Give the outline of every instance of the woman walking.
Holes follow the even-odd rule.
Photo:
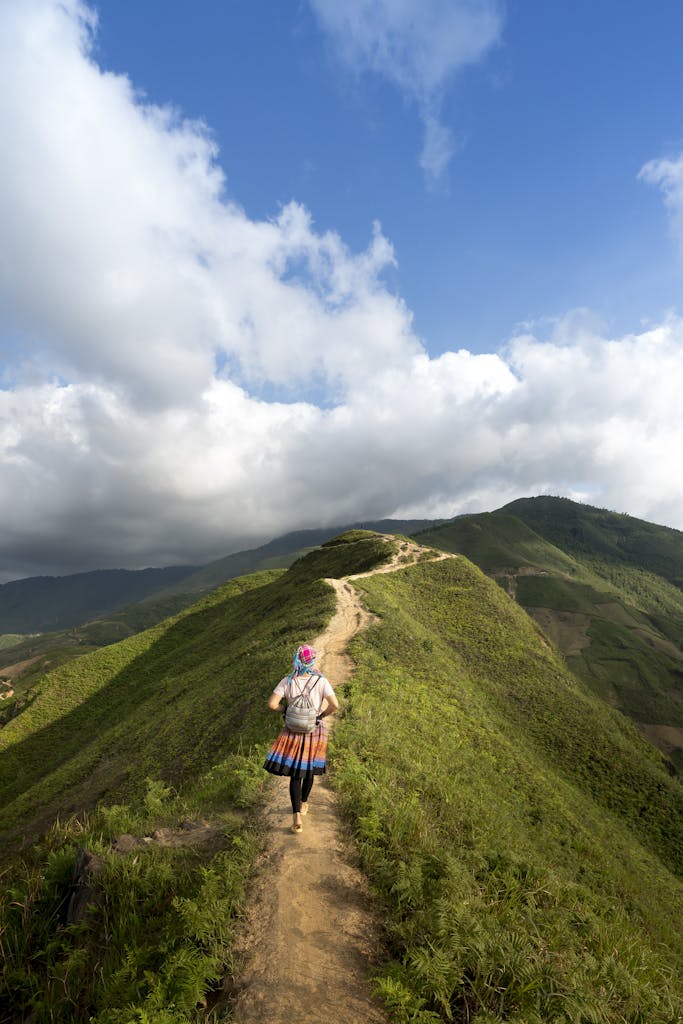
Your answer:
[[[338,709],[339,704],[331,684],[325,677],[314,670],[316,649],[304,644],[298,648],[294,657],[293,672],[280,681],[269,698],[268,706],[272,710],[279,711],[283,697],[288,706],[301,703],[296,698],[304,697],[303,704],[310,702],[314,710],[314,719],[308,727],[304,721],[306,714],[292,716],[302,721],[292,721],[292,728],[285,724],[268,754],[263,768],[271,774],[290,777],[290,794],[293,816],[292,832],[302,832],[302,817],[308,810],[307,802],[316,776],[325,773],[328,731],[322,720]],[[311,728],[311,731],[293,731],[305,728]]]

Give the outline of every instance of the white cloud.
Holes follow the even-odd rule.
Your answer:
[[[351,390],[343,403],[326,410],[309,403],[264,403],[226,380],[214,380],[193,408],[139,411],[132,403],[96,385],[44,386],[0,395],[9,427],[2,441],[2,492],[13,496],[4,513],[4,546],[26,567],[32,554],[87,564],[115,564],[126,551],[128,564],[162,563],[177,560],[204,560],[224,554],[231,539],[243,543],[299,527],[346,522],[390,513],[447,515],[495,507],[519,495],[544,492],[580,495],[598,504],[683,527],[683,481],[674,471],[683,443],[679,396],[683,387],[683,322],[673,319],[655,330],[616,340],[587,335],[574,343],[556,344],[527,335],[513,340],[505,357],[457,352],[431,360],[422,352],[391,364]]]
[[[395,257],[377,226],[367,250],[355,255],[335,233],[318,234],[304,207],[291,203],[274,222],[253,222],[228,197],[207,130],[140,102],[128,80],[102,71],[92,58],[90,11],[78,1],[6,0],[0,5],[0,127],[7,157],[0,163],[0,338],[22,340],[0,393],[0,486],[3,495],[0,570],[5,577],[107,566],[203,561],[286,530],[410,512],[445,515],[494,507],[517,496],[545,491],[585,496],[593,502],[683,527],[683,481],[674,471],[683,443],[679,396],[683,387],[683,322],[673,317],[657,329],[618,339],[605,338],[585,314],[565,317],[544,341],[528,329],[499,354],[475,355],[464,350],[431,359],[412,330],[410,312],[382,283],[381,272]],[[267,402],[255,397],[263,383],[288,399]]]
[[[0,220],[3,225],[0,261],[0,298],[8,327],[49,344],[48,364],[63,375],[119,384],[148,404],[184,403],[210,383],[216,353],[226,355],[248,381],[271,380],[285,385],[292,377],[292,353],[296,351],[296,386],[305,388],[321,374],[343,390],[357,373],[360,351],[367,371],[384,358],[390,334],[392,350],[401,335],[407,352],[414,348],[407,310],[377,282],[394,253],[377,227],[368,251],[353,256],[335,233],[316,234],[305,209],[290,203],[275,222],[252,222],[224,194],[225,185],[207,129],[138,100],[128,79],[103,72],[92,60],[89,10],[76,0],[66,6],[47,0],[3,3],[0,9],[0,124],[6,144],[0,169]]]
[[[639,178],[647,183],[659,186],[663,193],[666,205],[670,214],[673,233],[678,246],[683,254],[683,153],[677,157],[670,159],[656,159],[648,162],[640,169]]]
[[[481,60],[488,50],[499,41],[502,25],[501,3],[496,0],[344,0],[310,0],[311,6],[323,27],[331,37],[343,62],[357,72],[371,71],[385,77],[416,103],[425,128],[425,139],[419,162],[431,183],[441,177],[452,155],[454,147],[452,133],[439,119],[442,94],[454,75],[465,66]]]

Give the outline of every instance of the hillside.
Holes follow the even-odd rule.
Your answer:
[[[92,631],[93,636],[108,635],[108,644],[158,622],[195,601],[197,597],[238,576],[269,569],[286,568],[308,551],[347,531],[360,528],[381,533],[413,533],[441,520],[386,520],[291,532],[256,548],[236,552],[202,566],[186,566],[139,570],[100,570],[57,577],[41,576],[13,581],[0,586],[0,648],[4,634],[30,634],[70,630],[95,620],[102,620]]]
[[[386,556],[386,542],[362,532],[352,544],[325,546],[298,561],[285,575],[277,570],[238,578],[186,611],[145,632],[72,661],[48,673],[32,688],[26,708],[0,731],[0,838],[12,843],[31,833],[35,814],[41,825],[57,816],[93,806],[98,799],[136,792],[148,771],[174,783],[212,764],[238,722],[240,744],[250,744],[267,717],[258,701],[254,707],[252,697],[265,680],[276,678],[284,653],[301,637],[318,631],[334,607],[334,595],[317,577],[334,574],[337,562],[368,568]]]
[[[15,698],[0,711],[0,724],[17,713],[14,700],[21,702],[27,692],[44,673],[96,648],[107,646],[151,628],[193,604],[203,595],[244,574],[279,568],[286,568],[303,555],[355,526],[296,531],[247,551],[238,551],[196,569],[183,570],[179,578],[169,585],[176,570],[147,570],[163,574],[157,579],[163,586],[139,600],[120,606],[116,590],[108,593],[102,573],[93,572],[57,579],[47,577],[17,582],[12,613],[27,629],[32,622],[38,632],[25,636],[14,634],[0,635],[0,679],[13,687]],[[40,623],[45,623],[40,607],[49,606],[55,614],[51,601],[62,584],[70,588],[71,602],[61,614],[77,619],[79,624],[66,629],[40,632]],[[441,521],[421,519],[382,519],[360,527],[383,532],[409,533]],[[110,609],[96,614],[88,602],[95,582],[104,588],[97,600]],[[37,611],[33,609],[33,596],[37,598]],[[5,627],[0,614],[0,629]]]
[[[683,790],[629,723],[584,689],[509,595],[464,558],[432,562],[426,550],[422,562],[355,582],[377,620],[351,644],[357,669],[346,691],[344,716],[333,736],[333,778],[363,865],[379,898],[387,939],[377,983],[394,1022],[450,1021],[669,1024],[683,1013],[681,918],[683,911]],[[258,842],[249,813],[264,778],[260,766],[274,726],[263,705],[274,680],[287,668],[295,642],[320,632],[333,613],[335,593],[323,579],[373,570],[397,548],[380,537],[356,532],[315,550],[287,570],[238,579],[155,629],[60,667],[39,682],[32,703],[0,732],[0,816],[5,846],[15,847],[61,817],[25,868],[17,863],[0,922],[5,961],[4,1020],[22,1019],[32,1007],[33,1019],[123,1024],[133,1019],[159,1024],[210,1018],[229,1004],[232,924],[245,899],[244,885]],[[65,918],[76,851],[85,845],[100,859],[89,914],[69,926]],[[211,835],[201,846],[182,840],[183,831]]]
[[[442,520],[406,520],[384,519],[323,528],[295,531],[276,538],[256,548],[237,552],[203,566],[183,580],[182,584],[164,589],[163,596],[176,593],[193,594],[205,592],[237,576],[268,569],[288,568],[294,561],[333,538],[349,531],[360,529],[381,533],[396,533],[410,535],[430,526],[439,524]]]
[[[129,570],[101,570],[58,577],[34,577],[13,581],[0,586],[0,634],[33,633],[67,629],[139,601],[185,579],[195,571],[195,566],[181,566],[159,569]]]
[[[683,560],[683,533],[578,505],[565,499],[537,498],[521,500],[493,513],[461,517],[419,534],[420,541],[469,557],[497,581],[536,620],[550,640],[564,653],[569,667],[583,679],[596,694],[634,720],[644,735],[662,750],[679,770],[683,768],[683,593],[672,583]],[[668,577],[655,574],[654,567],[668,566]]]
[[[675,529],[654,524],[626,515],[582,504],[563,498],[541,496],[511,502],[500,510],[521,519],[537,533],[570,553],[631,566],[654,573],[678,587],[683,587],[683,533]]]

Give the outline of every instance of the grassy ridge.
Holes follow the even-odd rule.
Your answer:
[[[683,1012],[681,916],[683,887],[668,868],[681,870],[681,793],[664,772],[660,757],[638,738],[635,730],[581,691],[526,618],[495,585],[462,560],[416,567],[362,581],[368,604],[381,621],[352,644],[358,668],[351,685],[346,714],[335,736],[337,786],[355,829],[364,864],[385,904],[395,960],[380,977],[379,988],[399,1023],[468,1020],[473,1024],[563,1022],[670,1024]]]
[[[235,579],[180,615],[144,633],[71,662],[48,674],[36,687],[26,708],[0,731],[0,827],[6,841],[13,843],[30,830],[35,815],[40,825],[46,825],[59,813],[72,813],[93,805],[99,799],[133,793],[148,774],[176,784],[211,765],[236,737],[247,746],[261,738],[267,713],[255,695],[265,693],[289,662],[293,645],[320,632],[335,606],[334,595],[319,577],[367,569],[386,557],[391,547],[372,534],[357,534],[351,543],[333,544],[298,561],[288,573],[264,573]]]
[[[251,807],[266,777],[261,767],[266,743],[272,739],[278,722],[264,707],[273,685],[290,666],[293,647],[322,629],[335,608],[334,592],[320,578],[334,565],[342,575],[384,561],[394,546],[371,535],[357,535],[328,546],[318,561],[308,557],[289,574],[266,573],[233,581],[184,614],[140,636],[70,663],[44,678],[32,704],[0,732],[3,848],[38,830],[59,812],[62,821],[4,877],[6,893],[0,900],[0,1021],[72,1024],[184,1024],[198,1019],[198,1003],[207,998],[207,1011],[224,1013],[230,995],[221,981],[231,973],[230,939],[259,837],[242,809]],[[85,846],[100,859],[100,871],[91,883],[92,906],[82,921],[68,924],[67,916],[76,851]],[[187,819],[207,819],[211,827],[210,840],[165,847],[151,839],[159,828],[172,828],[174,836],[192,836],[180,824]],[[126,857],[111,846],[121,832],[147,838]],[[107,798],[95,811],[83,813],[101,797]]]
[[[520,500],[494,513],[461,517],[419,534],[419,539],[450,551],[463,553],[496,579],[539,622],[566,655],[569,666],[601,697],[643,726],[666,726],[648,732],[662,744],[673,768],[683,769],[683,735],[675,732],[683,726],[683,594],[671,580],[683,564],[683,533],[583,506],[564,499],[536,498]],[[666,563],[670,579],[656,574]]]
[[[538,534],[571,554],[600,559],[609,563],[628,565],[654,573],[679,587],[683,587],[683,532],[629,516],[577,503],[565,498],[544,496],[514,501],[500,509],[501,513],[516,516]]]
[[[336,786],[355,831],[362,860],[383,902],[392,958],[377,983],[396,1024],[504,1024],[673,1024],[683,1013],[681,913],[681,788],[667,776],[661,756],[641,740],[631,725],[583,691],[528,618],[497,586],[463,558],[368,577],[358,583],[380,621],[352,643],[358,669],[349,687],[345,714],[332,736]],[[264,747],[273,734],[273,719],[263,709],[269,689],[288,664],[293,644],[321,629],[334,608],[334,595],[320,578],[362,571],[383,561],[394,547],[374,535],[353,533],[300,560],[288,573],[237,580],[162,627],[64,667],[43,682],[35,702],[1,732],[0,778],[10,769],[1,821],[40,824],[40,791],[63,809],[62,784],[87,807],[106,780],[108,800],[94,814],[54,828],[29,861],[15,870],[0,917],[4,988],[0,988],[0,1018],[104,1024],[186,1024],[207,1017],[194,1008],[208,992],[207,1012],[223,1013],[227,994],[219,979],[230,974],[230,935],[257,840],[242,813],[258,791]],[[161,825],[177,827],[186,816],[207,818],[215,833],[207,845],[162,849],[152,843],[123,858],[110,845],[122,831],[145,836]],[[104,862],[93,888],[97,897],[86,921],[66,926],[65,912],[76,848],[87,844]],[[79,666],[80,699],[65,707],[65,673]],[[80,715],[88,746],[73,744],[68,729]]]
[[[434,545],[444,550],[461,553],[485,570],[516,570],[523,564],[581,579],[586,575],[583,567],[558,547],[541,536],[515,516],[496,512],[462,516],[443,524],[422,531],[414,538],[421,543]]]

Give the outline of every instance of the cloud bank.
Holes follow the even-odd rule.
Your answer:
[[[291,203],[272,221],[252,221],[229,196],[209,131],[141,100],[127,78],[100,69],[93,56],[94,17],[81,0],[6,0],[0,7],[0,130],[7,144],[0,170],[0,333],[5,365],[0,401],[0,478],[4,500],[0,531],[0,570],[4,578],[118,565],[135,567],[207,560],[288,530],[388,515],[446,515],[492,508],[523,494],[558,492],[683,528],[683,480],[675,471],[683,441],[679,396],[683,387],[683,321],[674,317],[654,329],[617,339],[602,336],[581,314],[557,322],[549,337],[518,333],[499,354],[449,352],[432,359],[412,328],[410,310],[383,283],[382,272],[396,257],[378,225],[363,252],[352,253],[336,233],[318,233],[303,205]]]
[[[502,25],[501,4],[496,0],[345,0],[310,0],[311,6],[324,30],[329,34],[342,61],[356,72],[371,71],[384,77],[416,104],[424,127],[424,142],[419,161],[429,183],[434,184],[442,175],[453,153],[454,143],[451,130],[441,123],[440,110],[444,91],[455,74],[466,66],[481,60],[488,50],[499,41]]]

